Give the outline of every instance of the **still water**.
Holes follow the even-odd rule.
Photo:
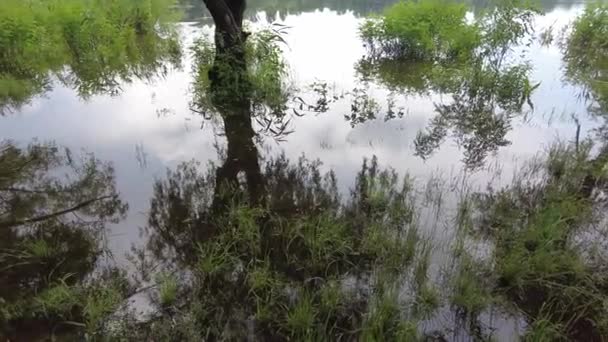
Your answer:
[[[99,159],[114,162],[117,185],[123,199],[131,205],[127,219],[111,227],[110,246],[119,260],[139,238],[139,228],[145,226],[154,180],[163,177],[167,169],[187,160],[218,161],[217,147],[226,145],[218,126],[192,113],[190,108],[193,68],[189,48],[196,37],[213,32],[200,0],[185,7],[184,22],[179,25],[184,51],[183,68],[169,71],[167,76],[151,82],[136,82],[123,85],[119,96],[98,95],[84,100],[72,89],[58,86],[41,98],[37,98],[14,114],[1,118],[0,136],[24,144],[36,139],[40,141],[54,141],[75,151],[93,152]],[[395,97],[396,104],[405,110],[405,117],[388,121],[379,118],[354,126],[343,117],[350,112],[350,103],[340,101],[327,112],[295,118],[290,124],[294,132],[280,142],[270,138],[263,138],[259,146],[263,159],[282,153],[293,160],[304,154],[310,159],[319,159],[326,170],[334,169],[341,191],[347,191],[352,184],[364,158],[377,156],[382,166],[389,166],[401,173],[408,173],[422,184],[433,175],[465,175],[473,185],[484,186],[488,181],[508,182],[522,162],[544,150],[555,140],[574,140],[576,127],[572,117],[578,117],[583,134],[595,126],[593,119],[585,115],[588,106],[579,98],[580,90],[563,82],[562,58],[559,47],[532,45],[527,54],[533,66],[532,80],[542,83],[533,96],[534,110],[523,117],[515,118],[506,139],[512,143],[488,157],[484,168],[474,171],[464,171],[462,148],[449,139],[426,161],[414,155],[413,141],[418,131],[425,128],[430,118],[434,117],[435,103],[442,100],[440,95],[412,95]],[[278,1],[272,2],[252,1],[248,9],[253,26],[263,26],[276,21],[288,27],[284,52],[291,71],[290,81],[300,87],[316,82],[326,82],[336,94],[360,86],[354,67],[366,52],[357,29],[364,15],[379,10],[392,1]],[[582,1],[542,1],[546,15],[535,20],[537,33],[551,26],[558,28],[568,24],[584,8]],[[372,82],[365,87],[368,93],[380,103],[385,103],[389,92],[383,85]]]

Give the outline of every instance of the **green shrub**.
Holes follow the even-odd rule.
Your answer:
[[[466,22],[467,7],[463,4],[459,4],[445,0],[422,0],[418,1],[401,1],[387,8],[382,17],[367,20],[360,28],[360,33],[371,51],[379,56],[398,57],[413,60],[451,60],[470,56],[480,40],[480,31],[476,25],[471,25]]]

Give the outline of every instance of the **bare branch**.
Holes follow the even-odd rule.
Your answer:
[[[90,205],[96,202],[115,197],[114,195],[109,195],[101,197],[88,200],[80,203],[74,206],[57,212],[51,213],[28,219],[22,220],[16,220],[1,222],[0,224],[0,228],[8,228],[25,224],[34,223],[43,221],[67,214],[71,212],[77,211]]]
[[[61,192],[65,192],[67,191],[49,190],[39,190],[35,189],[17,188],[10,187],[6,188],[0,188],[0,191],[11,192],[27,193],[38,194],[52,194]]]

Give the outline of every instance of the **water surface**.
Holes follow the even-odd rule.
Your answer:
[[[76,151],[85,150],[115,164],[117,186],[130,209],[127,219],[111,228],[110,241],[117,258],[127,251],[132,243],[139,241],[139,228],[145,225],[154,180],[163,177],[166,169],[188,160],[195,159],[204,162],[218,160],[217,146],[225,146],[225,138],[220,134],[221,128],[191,112],[192,59],[188,51],[195,38],[213,31],[201,1],[191,1],[185,9],[185,21],[178,26],[185,53],[183,68],[170,71],[167,76],[151,82],[136,81],[123,86],[119,96],[97,95],[83,101],[73,89],[57,85],[54,89],[13,114],[0,119],[0,135],[23,145],[35,139],[42,141],[52,140]],[[462,149],[453,141],[448,140],[431,158],[425,161],[414,155],[413,141],[418,131],[424,128],[434,115],[434,103],[442,100],[440,95],[420,95],[396,96],[396,104],[405,110],[405,117],[386,122],[381,118],[353,126],[343,118],[351,110],[348,102],[338,102],[328,112],[295,118],[291,125],[294,132],[281,142],[269,137],[263,138],[260,147],[264,159],[284,152],[292,161],[304,154],[310,159],[321,159],[325,168],[335,170],[341,191],[346,191],[352,184],[364,158],[376,155],[383,166],[389,166],[401,173],[409,173],[422,184],[434,175],[466,175],[472,183],[481,186],[489,181],[508,182],[523,161],[543,151],[555,140],[573,140],[577,128],[571,117],[578,117],[584,134],[597,124],[587,114],[587,105],[579,98],[580,90],[563,82],[562,56],[559,48],[532,45],[528,56],[533,65],[533,80],[542,84],[533,96],[534,111],[512,121],[512,129],[506,138],[512,143],[487,158],[484,168],[474,171],[464,170]],[[291,70],[291,82],[303,88],[316,81],[326,82],[338,93],[361,86],[354,67],[366,52],[357,31],[363,16],[379,10],[391,1],[252,1],[248,9],[253,26],[263,26],[275,21],[288,26],[284,51]],[[539,32],[550,26],[559,27],[567,24],[584,8],[582,1],[541,1],[546,16],[537,19],[536,28]],[[382,84],[372,82],[364,88],[383,105],[389,92]],[[473,1],[477,9],[483,7],[483,2]]]

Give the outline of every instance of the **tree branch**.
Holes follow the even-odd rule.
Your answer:
[[[88,206],[96,202],[115,197],[114,195],[109,195],[101,197],[88,200],[80,203],[74,206],[57,212],[51,213],[28,219],[22,220],[16,220],[1,222],[0,224],[0,228],[8,228],[25,224],[34,223],[43,221],[67,214],[68,213],[76,211]]]
[[[10,187],[6,188],[0,188],[0,191],[11,192],[25,193],[40,194],[53,194],[62,192],[66,192],[68,191],[58,190],[39,190],[35,189],[17,188]]]

